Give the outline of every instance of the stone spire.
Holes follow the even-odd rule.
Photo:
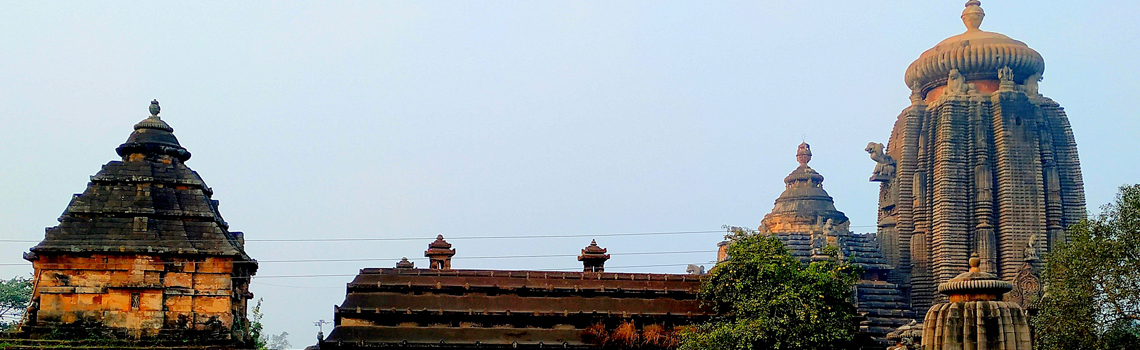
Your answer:
[[[949,302],[932,306],[925,317],[922,344],[924,349],[1032,350],[1027,314],[1018,304],[1002,301],[1002,295],[1014,288],[1011,283],[1000,280],[995,275],[980,271],[980,258],[970,258],[970,269],[947,282],[939,284],[938,291],[949,296]]]
[[[610,255],[606,254],[607,250],[606,248],[602,248],[597,245],[596,240],[592,240],[589,246],[583,248],[577,259],[583,263],[585,273],[586,272],[604,272],[604,264],[610,257]]]
[[[965,263],[974,252],[981,257],[980,270],[1011,282],[1027,260],[1026,245],[1035,239],[1042,254],[1064,239],[1064,228],[1085,218],[1083,181],[1075,139],[1066,113],[1058,103],[1038,93],[1038,84],[1046,66],[1042,56],[1024,43],[1002,34],[979,29],[985,16],[979,1],[968,1],[961,16],[967,31],[947,38],[920,55],[906,70],[904,81],[912,88],[912,101],[897,118],[883,157],[894,161],[893,176],[875,176],[872,181],[880,181],[880,193],[877,236],[894,268],[890,281],[909,286],[913,308],[920,313],[946,297],[935,293],[936,286],[965,271]],[[885,166],[877,162],[875,175]],[[1030,264],[1035,268],[1041,263],[1034,260]]]
[[[136,124],[127,141],[116,149],[123,160],[108,163],[92,178],[85,192],[74,197],[60,219],[60,225],[49,229],[43,242],[30,250],[34,253],[55,252],[118,252],[203,254],[233,256],[241,260],[250,260],[244,251],[244,239],[240,232],[228,232],[228,225],[219,214],[217,201],[211,199],[213,192],[196,173],[183,163],[191,154],[178,143],[172,128],[158,117],[159,105],[157,99],[150,104],[151,115]]]
[[[451,269],[451,258],[455,255],[456,251],[455,249],[451,249],[452,245],[444,240],[443,236],[439,234],[434,242],[429,243],[428,249],[425,253],[425,257],[429,257],[429,268],[447,270]]]
[[[810,147],[807,143],[801,143],[798,147],[795,158],[800,165],[784,179],[787,188],[776,200],[773,210],[765,215],[760,228],[761,232],[811,232],[806,228],[812,225],[823,224],[830,220],[834,226],[848,222],[848,218],[835,208],[833,199],[821,186],[825,178],[809,166],[812,155]]]

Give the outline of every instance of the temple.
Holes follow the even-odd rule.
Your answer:
[[[675,327],[706,320],[713,313],[698,300],[701,276],[689,274],[610,273],[604,272],[604,261],[610,257],[595,241],[582,250],[583,271],[462,270],[451,268],[452,246],[440,236],[430,244],[427,253],[433,261],[429,269],[418,269],[404,259],[393,268],[365,268],[348,284],[345,299],[334,311],[334,328],[327,338],[319,337],[314,349],[411,348],[483,349],[492,348],[544,348],[595,349],[633,347],[648,349],[667,349],[676,345]],[[451,254],[436,259],[439,249],[449,250]]]
[[[1021,276],[1033,277],[1033,271],[1040,268],[1036,256],[1065,240],[1064,229],[1086,217],[1083,184],[1075,141],[1066,114],[1057,102],[1039,94],[1038,88],[1045,66],[1042,56],[1022,42],[979,28],[985,15],[978,0],[970,0],[961,16],[967,31],[948,38],[920,55],[906,70],[905,82],[911,89],[911,104],[898,116],[887,145],[871,142],[866,149],[877,164],[870,181],[880,182],[877,234],[882,250],[893,269],[888,281],[901,285],[916,312],[923,313],[933,304],[947,299],[935,294],[936,286],[966,271],[965,260],[976,252],[981,260],[980,270],[1010,282]],[[1020,290],[1021,282],[1010,292],[1023,302],[1034,300],[1034,290]]]
[[[218,210],[218,202],[211,199],[213,192],[196,173],[184,164],[192,155],[180,145],[171,127],[158,116],[160,108],[156,100],[150,106],[151,116],[136,124],[129,138],[116,151],[123,159],[109,162],[93,177],[83,193],[75,195],[59,219],[59,226],[47,228],[45,239],[24,255],[34,268],[32,305],[25,315],[19,330],[23,337],[148,339],[176,341],[186,344],[244,345],[250,341],[245,331],[247,302],[252,296],[248,289],[250,278],[257,270],[257,263],[245,253],[243,233],[229,231]]]
[[[906,324],[916,317],[910,309],[906,299],[900,294],[898,286],[886,280],[892,268],[880,252],[874,234],[855,234],[849,230],[850,222],[844,213],[836,209],[832,198],[823,188],[824,177],[809,166],[812,155],[810,147],[807,143],[801,143],[795,156],[799,166],[784,179],[786,186],[784,191],[775,201],[773,210],[764,216],[758,229],[759,234],[772,235],[782,240],[793,255],[805,262],[830,258],[824,248],[829,246],[837,248],[840,258],[857,266],[861,272],[856,288],[855,302],[859,312],[864,318],[860,325],[860,332],[871,337],[882,345],[886,345],[886,335],[898,327]]]

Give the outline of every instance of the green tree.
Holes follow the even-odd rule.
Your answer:
[[[725,349],[774,349],[842,349],[850,345],[856,331],[856,309],[851,301],[853,288],[857,278],[853,266],[839,262],[835,249],[830,250],[833,260],[804,263],[793,257],[779,239],[749,232],[737,231],[735,240],[728,248],[729,260],[719,264],[711,271],[703,283],[700,295],[711,305],[718,315],[713,319],[684,334],[679,348],[684,350]]]
[[[1047,296],[1042,300],[1040,310],[1032,320],[1037,336],[1037,347],[1044,350],[1065,349],[1140,349],[1140,185],[1122,186],[1114,202],[1105,206],[1099,216],[1072,226],[1068,231],[1069,242],[1061,244],[1045,256],[1047,263],[1042,275]]]
[[[27,307],[32,295],[32,285],[30,277],[17,277],[6,280],[0,280],[0,330],[6,330],[15,324],[18,323]]]
[[[277,335],[271,335],[267,347],[269,349],[273,349],[277,350],[290,348],[291,344],[287,339],[289,333],[284,331]]]
[[[262,305],[263,298],[259,298],[256,304],[250,312],[251,315],[249,325],[248,333],[250,337],[254,342],[254,349],[267,349],[268,337],[262,334],[263,330],[263,326],[261,322],[264,315],[260,310]]]

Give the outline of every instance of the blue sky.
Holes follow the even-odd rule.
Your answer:
[[[801,139],[812,144],[812,166],[826,177],[825,186],[858,233],[873,230],[878,185],[867,181],[874,164],[862,150],[868,141],[885,142],[898,113],[909,104],[903,73],[909,63],[943,38],[960,33],[962,1],[855,2],[847,1],[723,2],[460,2],[2,2],[0,7],[0,231],[6,240],[39,241],[70,200],[114,153],[155,98],[162,102],[162,115],[194,157],[187,162],[213,187],[227,221],[250,240],[247,250],[263,263],[252,290],[264,299],[267,331],[288,331],[294,345],[312,344],[316,319],[331,319],[332,306],[343,301],[344,286],[361,267],[390,267],[403,255],[424,266],[423,251],[436,233],[455,238],[456,268],[579,269],[575,256],[590,237],[461,240],[475,236],[594,235],[614,256],[607,265],[628,272],[684,272],[684,264],[711,261],[720,233],[609,237],[611,233],[717,231],[722,224],[755,227],[783,188],[782,178],[795,167],[794,152]],[[1136,2],[983,1],[987,17],[982,27],[1026,42],[1045,57],[1047,67],[1040,91],[1066,108],[1078,143],[1090,211],[1110,201],[1119,185],[1138,182],[1140,120],[1131,104],[1140,85]],[[20,254],[35,243],[0,241],[0,277],[30,272]],[[423,236],[422,240],[375,242],[254,242],[259,239],[394,238]],[[464,257],[554,255],[540,258],[464,259]],[[350,259],[343,262],[280,262],[300,259]],[[297,275],[338,275],[329,277],[271,278]],[[620,255],[624,253],[693,252],[697,253]]]

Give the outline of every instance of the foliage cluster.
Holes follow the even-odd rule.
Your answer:
[[[283,331],[282,333],[275,335],[262,334],[264,330],[262,322],[264,315],[261,310],[263,298],[259,298],[254,306],[250,311],[250,319],[247,333],[253,341],[254,349],[284,349],[292,346],[287,339],[288,333]]]
[[[6,330],[18,323],[25,311],[31,298],[32,292],[32,281],[30,277],[21,277],[17,276],[7,280],[0,280],[0,330]]]
[[[856,331],[856,309],[851,299],[857,278],[855,267],[838,261],[836,250],[830,249],[831,260],[804,263],[793,257],[779,238],[740,231],[728,248],[729,261],[717,264],[702,284],[701,297],[709,303],[718,316],[684,334],[679,348],[684,350],[713,349],[750,349],[841,349],[849,347]]]
[[[1122,186],[1114,203],[1105,206],[1098,217],[1084,221],[1070,228],[1068,232],[1069,242],[1061,244],[1046,255],[1046,266],[1042,276],[1046,286],[1046,296],[1041,302],[1041,310],[1032,320],[1037,336],[1038,349],[1140,349],[1140,185]]]

